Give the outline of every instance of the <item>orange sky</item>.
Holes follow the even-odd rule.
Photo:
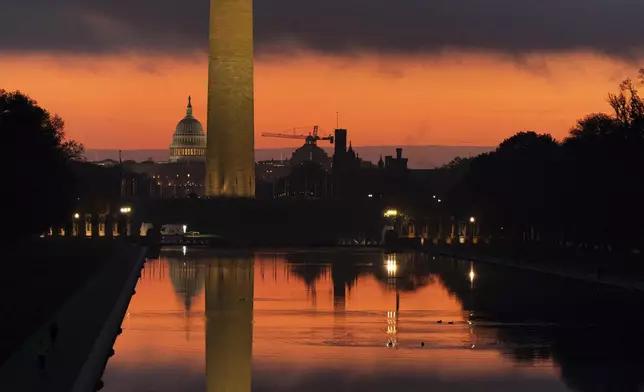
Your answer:
[[[256,59],[256,144],[257,148],[293,146],[301,143],[280,139],[260,138],[261,132],[282,132],[294,127],[319,124],[322,130],[329,132],[335,127],[336,112],[340,112],[340,126],[348,128],[354,145],[495,145],[518,131],[530,129],[563,137],[578,118],[591,112],[609,110],[605,98],[608,92],[615,90],[620,80],[635,73],[637,66],[590,54],[538,55],[517,59],[481,54],[447,53],[430,57],[380,57],[373,55],[348,58],[327,57],[310,53],[285,57]],[[180,57],[132,54],[106,57],[74,57],[59,55],[3,55],[0,61],[0,88],[23,91],[66,121],[68,136],[84,143],[87,148],[136,149],[166,149],[176,124],[184,115],[187,96],[192,94],[195,115],[205,125],[207,58],[201,54]]]

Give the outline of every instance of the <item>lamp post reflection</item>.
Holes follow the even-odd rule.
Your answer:
[[[386,266],[388,277],[393,278],[395,278],[396,274],[398,268],[395,254],[390,254],[387,259]]]
[[[475,274],[474,265],[472,261],[470,264],[470,269],[468,275],[468,276],[470,283],[470,288],[473,289],[474,287],[474,281],[476,277],[476,272]]]
[[[471,343],[470,348],[474,349],[476,347],[477,337],[474,327],[473,323],[471,319],[474,313],[470,311],[467,318],[468,328],[468,332],[470,336]],[[474,282],[477,277],[476,273],[474,269],[474,263],[470,261],[470,267],[468,275],[468,278],[470,282],[470,289],[473,290],[474,286]],[[471,303],[473,303],[473,292],[470,292],[471,299]]]
[[[387,311],[387,334],[388,336],[387,347],[397,348],[397,332],[399,316],[399,312],[400,296],[398,288],[394,280],[394,284],[396,287],[396,298],[395,311]],[[387,259],[385,265],[387,272],[387,276],[390,281],[396,278],[398,270],[398,266],[396,254],[392,253],[387,255]]]

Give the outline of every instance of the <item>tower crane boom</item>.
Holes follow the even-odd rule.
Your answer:
[[[315,124],[312,131],[308,135],[304,134],[273,133],[267,132],[261,133],[262,137],[267,137],[282,138],[306,140],[307,144],[316,144],[320,140],[328,140],[332,145],[334,141],[334,137],[331,135],[323,136],[319,136],[319,127]]]

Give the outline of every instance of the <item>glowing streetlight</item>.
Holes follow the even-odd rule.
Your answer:
[[[476,220],[475,217],[474,218],[473,216],[469,218],[469,222],[471,223],[475,223]]]
[[[74,219],[79,219],[80,217],[79,213],[76,213],[73,215]]]
[[[120,212],[124,214],[126,214],[130,213],[132,209],[130,208],[132,207],[122,207],[121,209],[120,207]]]
[[[389,218],[393,218],[397,216],[398,216],[398,211],[394,209],[389,209],[384,212],[384,217]]]

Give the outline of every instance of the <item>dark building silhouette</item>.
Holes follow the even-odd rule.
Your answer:
[[[341,167],[343,164],[347,150],[347,129],[335,129],[335,145],[333,159],[333,167],[336,168]]]
[[[402,153],[403,149],[401,148],[396,148],[396,157],[389,156],[385,156],[384,169],[398,172],[402,173],[408,170],[407,163],[408,165],[408,159],[402,157]]]

